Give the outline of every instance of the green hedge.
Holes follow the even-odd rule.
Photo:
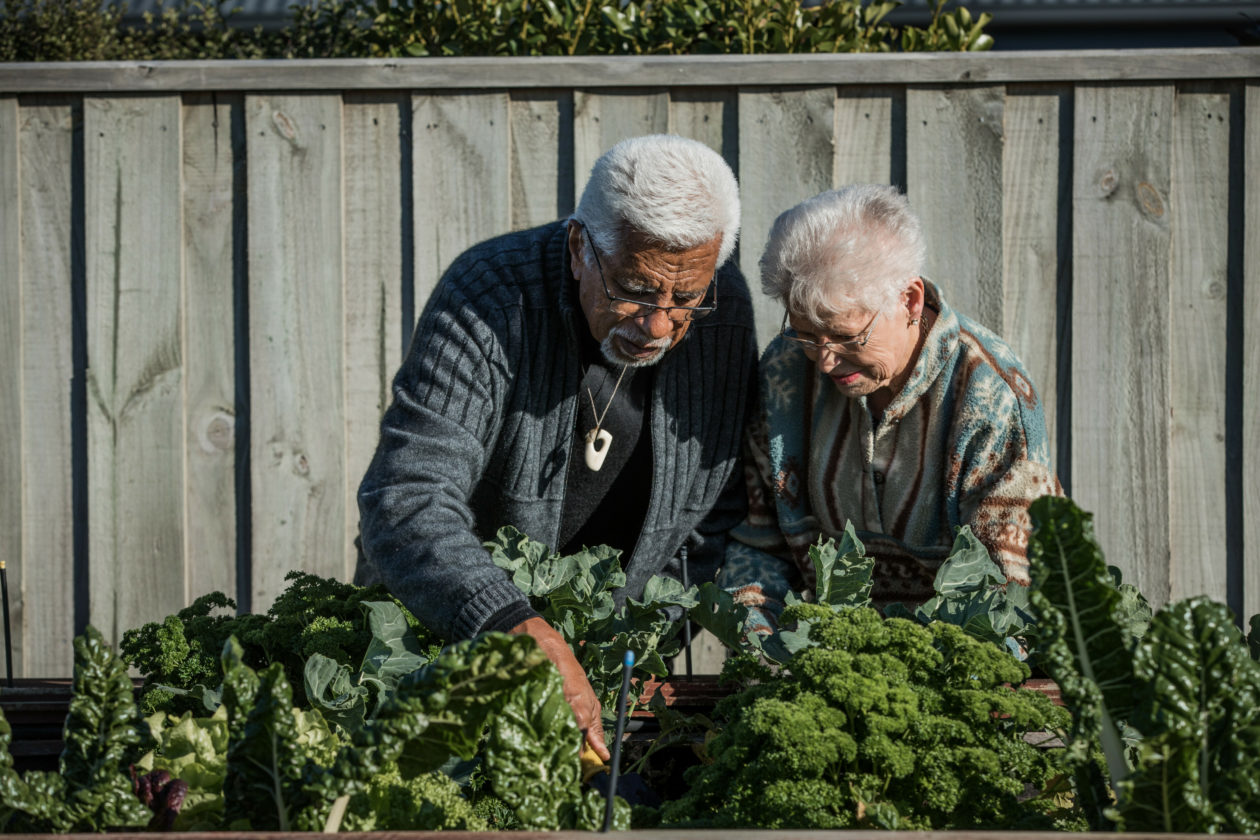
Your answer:
[[[972,17],[965,7],[946,12],[946,0],[936,0],[931,23],[925,28],[892,26],[884,19],[899,3],[858,0],[827,0],[818,6],[803,9],[797,0],[632,0],[625,2],[585,0],[458,0],[437,3],[424,0],[319,0],[316,6],[291,6],[288,23],[277,32],[243,28],[232,23],[238,9],[225,2],[182,0],[137,24],[124,24],[125,4],[95,0],[0,0],[0,61],[76,61],[342,57],[732,54],[984,50],[992,47],[992,38],[983,31],[991,16]]]

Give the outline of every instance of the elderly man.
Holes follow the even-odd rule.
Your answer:
[[[660,573],[678,575],[676,553],[687,545],[692,579],[713,579],[727,534],[747,509],[738,469],[740,432],[754,400],[756,349],[747,286],[729,260],[740,224],[736,179],[721,157],[699,142],[661,135],[624,140],[597,160],[576,212],[567,220],[491,239],[458,256],[432,293],[393,388],[394,399],[384,418],[378,449],[359,490],[363,550],[356,581],[381,581],[429,627],[452,641],[495,630],[531,634],[562,673],[567,698],[592,747],[606,759],[598,701],[568,647],[482,548],[482,541],[507,524],[566,553],[601,543],[620,549],[628,583],[619,597],[639,596],[648,578]]]
[[[823,535],[839,537],[849,521],[875,559],[872,599],[880,607],[891,602],[920,603],[932,596],[935,573],[951,548],[957,528],[967,524],[1011,582],[1028,585],[1028,507],[1038,496],[1062,492],[1050,462],[1049,443],[1040,401],[1028,375],[1012,349],[996,335],[948,305],[940,287],[921,277],[925,252],[920,223],[905,198],[889,185],[857,185],[820,194],[783,213],[774,224],[761,263],[763,290],[786,306],[781,335],[770,343],[761,361],[763,416],[749,429],[749,516],[733,533],[720,581],[751,609],[749,630],[768,631],[788,591],[813,584],[807,548]]]

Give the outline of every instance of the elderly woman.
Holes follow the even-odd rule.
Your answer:
[[[762,416],[749,430],[745,468],[750,502],[748,518],[733,533],[719,581],[753,609],[750,629],[778,614],[785,592],[813,586],[808,549],[821,535],[839,536],[850,521],[875,563],[872,599],[879,607],[892,602],[920,603],[933,595],[933,580],[961,525],[969,525],[1010,580],[1027,586],[1028,505],[1040,495],[1062,492],[1051,465],[1042,408],[1030,379],[1012,350],[996,335],[948,306],[939,288],[921,276],[925,250],[920,223],[903,196],[889,186],[859,185],[820,194],[783,213],[775,222],[761,264],[763,289],[787,309],[780,334],[768,347],[761,362]]]

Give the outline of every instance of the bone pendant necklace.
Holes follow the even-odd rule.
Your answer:
[[[592,391],[588,388],[588,394],[595,423],[595,427],[588,432],[585,437],[585,463],[589,470],[599,471],[602,467],[613,440],[612,436],[608,431],[601,428],[603,420],[611,406],[628,366],[623,366],[609,399],[602,413],[597,412]]]

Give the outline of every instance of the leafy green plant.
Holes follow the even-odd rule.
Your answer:
[[[968,526],[962,526],[957,534],[949,556],[938,569],[934,582],[935,596],[913,610],[901,604],[890,605],[884,609],[885,615],[913,618],[925,624],[938,620],[959,626],[971,635],[1001,645],[1012,642],[1012,647],[1019,648],[1019,642],[1025,641],[1034,624],[1028,603],[1029,588],[1009,582],[982,542],[973,534]]]
[[[235,609],[235,602],[220,592],[209,593],[161,622],[153,622],[125,632],[119,647],[124,657],[145,679],[140,701],[147,714],[159,710],[205,712],[217,705],[217,687],[221,679],[220,654],[228,638],[235,637],[242,646],[242,660],[256,670],[276,661],[283,666],[299,705],[307,705],[305,678],[308,660],[317,655],[338,665],[330,669],[328,661],[316,666],[317,687],[331,704],[340,693],[331,691],[340,667],[360,669],[356,695],[363,700],[372,677],[384,678],[404,660],[411,667],[420,663],[400,658],[404,652],[421,658],[437,648],[436,639],[380,585],[365,588],[293,570],[284,577],[289,583],[265,614],[229,615],[220,611]],[[377,673],[386,663],[377,661],[385,650],[396,658],[383,675]],[[393,604],[393,608],[370,606],[375,602]]]
[[[958,532],[949,556],[942,564],[933,583],[937,595],[913,610],[899,603],[883,609],[885,616],[912,619],[926,625],[935,621],[956,625],[972,636],[1018,652],[1033,630],[1026,587],[1010,585],[984,546],[965,525]],[[747,632],[747,609],[735,603],[732,596],[711,583],[700,588],[698,605],[689,612],[692,620],[707,629],[730,649],[750,651],[780,665],[811,643],[807,618],[796,625],[782,622],[769,634]],[[868,557],[850,522],[838,543],[834,538],[822,538],[808,549],[816,580],[812,601],[838,611],[870,605],[874,558]],[[789,592],[784,600],[787,608],[804,602],[795,593]],[[1132,609],[1136,617],[1140,604],[1135,600]]]
[[[964,8],[943,12],[946,0],[937,0],[929,26],[896,29],[884,19],[899,4],[890,0],[829,0],[808,8],[793,0],[636,0],[601,4],[588,0],[456,0],[434,3],[417,0],[325,0],[290,7],[290,21],[279,32],[234,25],[237,9],[224,0],[177,0],[138,24],[124,22],[125,2],[82,0],[4,0],[0,24],[0,61],[145,60],[349,57],[650,55],[875,52],[926,50],[982,50],[991,48],[993,39],[982,31],[989,21],[987,14],[974,18]]]
[[[622,678],[622,664],[626,650],[635,653],[634,674],[641,678],[632,688],[632,699],[637,701],[645,678],[668,676],[665,660],[680,653],[681,618],[698,603],[695,586],[686,589],[675,579],[655,576],[646,583],[642,600],[629,599],[618,609],[612,591],[625,585],[626,577],[620,566],[620,552],[603,545],[566,556],[550,553],[545,545],[532,540],[511,526],[504,526],[486,546],[495,564],[509,573],[516,586],[530,598],[532,606],[562,634],[586,674],[606,713],[613,713]]]
[[[934,0],[932,19],[927,28],[906,27],[901,36],[901,49],[906,52],[923,51],[983,51],[993,48],[993,38],[982,31],[993,18],[987,11],[975,19],[964,6],[950,12],[944,12],[948,0]]]
[[[1155,614],[1143,636],[1141,615],[1136,623],[1093,535],[1092,517],[1066,498],[1044,497],[1030,507],[1034,527],[1030,556],[1034,585],[1032,604],[1039,616],[1045,669],[1057,682],[1074,718],[1068,752],[1075,769],[1077,797],[1094,827],[1149,831],[1255,833],[1260,826],[1260,669],[1227,607],[1200,597],[1174,603]],[[1140,734],[1136,747],[1127,747],[1123,735],[1125,722]],[[1103,776],[1093,758],[1099,748],[1105,756],[1107,777]]]
[[[10,729],[0,714],[0,831],[0,832],[33,833],[99,832],[111,828],[142,828],[149,823],[152,813],[136,796],[127,768],[150,747],[147,729],[139,717],[126,667],[113,653],[97,630],[89,625],[84,635],[74,640],[75,660],[72,701],[63,729],[64,748],[59,759],[59,772],[29,771],[21,776],[14,770],[8,748]]]
[[[1028,677],[1027,666],[994,645],[971,638],[958,627],[938,622],[925,626],[901,618],[884,619],[871,607],[836,610],[822,604],[798,604],[784,609],[787,620],[808,626],[811,643],[790,656],[776,676],[745,653],[733,668],[755,684],[719,703],[714,716],[725,725],[706,747],[712,763],[688,770],[689,793],[662,808],[663,824],[676,827],[753,827],[771,829],[833,829],[859,827],[910,830],[965,828],[1051,828],[1062,816],[1049,797],[1025,799],[1025,784],[1044,789],[1061,770],[1056,752],[1028,744],[1022,735],[1065,727],[1067,714],[1039,692],[1009,688]]]

